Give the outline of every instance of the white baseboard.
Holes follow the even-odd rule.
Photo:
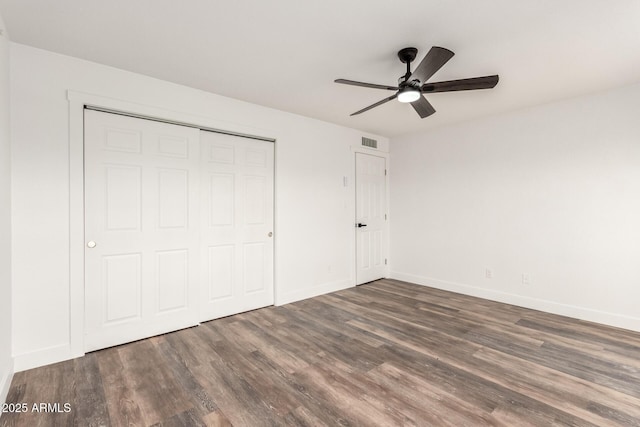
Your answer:
[[[69,344],[64,344],[14,356],[14,371],[18,372],[68,360],[73,358],[82,356],[84,353],[74,354]],[[286,304],[302,300],[316,296],[344,289],[355,286],[352,280],[347,279],[326,283],[309,288],[298,290],[280,295],[276,295],[275,304],[277,306]]]
[[[5,403],[9,390],[13,376],[14,368],[13,359],[11,358],[7,367],[7,370],[0,379],[0,406]]]
[[[73,353],[69,344],[50,347],[32,352],[14,356],[14,366],[15,372],[19,372],[34,368],[67,360],[80,356]]]
[[[446,281],[438,279],[393,271],[390,274],[390,278],[472,296],[555,314],[593,322],[640,332],[640,318],[575,306],[548,300],[540,299],[483,288],[470,285]]]
[[[340,280],[337,281],[326,283],[309,288],[290,292],[281,295],[277,295],[275,305],[278,306],[306,299],[325,294],[349,288],[355,286],[352,280]]]

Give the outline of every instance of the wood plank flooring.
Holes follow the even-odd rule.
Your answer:
[[[640,334],[392,280],[381,281],[280,307],[271,307],[209,322],[196,327],[88,354],[81,358],[15,374],[7,403],[60,403],[70,403],[71,412],[4,413],[0,419],[1,426],[281,426],[494,426],[640,426]]]

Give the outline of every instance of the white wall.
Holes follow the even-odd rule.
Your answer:
[[[11,60],[13,171],[13,270],[14,286],[13,341],[16,371],[71,357],[70,324],[69,218],[70,181],[69,176],[69,106],[66,93],[68,89],[199,117],[208,124],[215,122],[218,128],[241,129],[246,132],[276,138],[276,299],[280,304],[351,286],[354,282],[353,187],[343,188],[343,175],[353,182],[354,155],[350,147],[359,145],[362,132],[223,97],[116,69],[16,44],[11,44]],[[389,147],[387,139],[376,137],[384,147]]]
[[[13,360],[11,354],[11,237],[11,192],[10,144],[9,91],[9,43],[7,34],[1,15],[0,17],[0,68],[0,404],[5,402],[13,371]]]
[[[636,330],[640,330],[640,159],[640,84],[613,90],[392,140],[391,145],[391,227],[392,277],[459,292]],[[530,285],[522,284],[522,273],[530,274]],[[493,279],[484,278],[486,267],[493,270]]]

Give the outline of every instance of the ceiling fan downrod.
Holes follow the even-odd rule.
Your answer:
[[[406,64],[406,74],[400,77],[399,84],[406,83],[410,77],[412,73],[410,68],[411,64],[415,59],[418,51],[417,48],[412,47],[408,47],[400,50],[397,55],[401,62]]]

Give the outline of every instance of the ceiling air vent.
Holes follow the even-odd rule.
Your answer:
[[[377,140],[365,137],[362,137],[362,146],[364,146],[372,148],[377,148]]]

